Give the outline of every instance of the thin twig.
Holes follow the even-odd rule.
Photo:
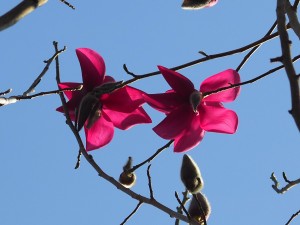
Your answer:
[[[183,200],[181,201],[183,206],[190,200],[189,195],[189,191],[186,189],[183,193],[182,191],[183,196]],[[177,212],[181,214],[183,213],[183,207],[180,205],[181,206],[177,207]],[[180,221],[177,219],[176,218],[175,225],[179,225]]]
[[[179,199],[178,193],[175,191],[175,196],[179,204],[181,209],[184,211],[186,215],[189,219],[190,221],[191,219],[191,218],[188,212],[185,207],[183,202]]]
[[[36,94],[28,96],[22,96],[24,95],[16,96],[11,96],[7,98],[5,97],[0,97],[0,106],[8,105],[9,104],[16,103],[17,101],[33,99],[34,98],[41,97],[53,94],[59,94],[64,92],[65,91],[76,91],[81,90],[83,86],[81,85],[80,85],[76,88],[68,88],[57,90],[50,91],[44,92],[40,92]]]
[[[251,49],[248,53],[243,59],[236,69],[237,73],[239,71],[251,56],[261,45],[262,44],[260,44],[256,46]],[[275,28],[277,24],[277,21],[275,21],[264,37],[268,37],[273,31]]]
[[[300,131],[300,99],[299,82],[299,78],[296,73],[291,57],[291,52],[290,48],[289,37],[286,29],[285,6],[285,0],[277,0],[277,6],[276,10],[278,25],[278,32],[280,35],[280,39],[282,54],[282,64],[284,65],[285,69],[290,85],[291,98],[291,102],[292,106],[290,111],[289,111],[293,118],[299,131]]]
[[[68,2],[64,0],[60,0],[60,2],[64,3],[66,5],[70,8],[74,10],[75,10],[75,7],[73,5]]]
[[[4,30],[13,25],[30,13],[38,7],[43,5],[43,4],[47,3],[48,0],[24,0],[12,9],[0,17],[0,31]]]
[[[48,70],[50,65],[53,61],[53,60],[57,58],[59,54],[60,54],[66,50],[66,47],[64,47],[64,48],[58,51],[56,51],[54,55],[49,59],[45,61],[46,63],[46,65],[43,70],[40,74],[35,80],[32,84],[23,94],[24,96],[28,96],[30,93],[34,92],[34,88],[39,84],[41,80]]]
[[[276,32],[266,37],[264,37],[243,47],[228,51],[221,53],[209,55],[206,57],[201,58],[181,65],[174,67],[170,68],[170,69],[175,71],[179,70],[207,61],[214,59],[223,57],[240,53],[259,45],[260,45],[278,36],[278,32]],[[126,67],[126,72],[132,76],[134,76],[133,78],[129,80],[124,82],[122,85],[122,87],[141,79],[152,76],[157,75],[161,73],[160,71],[151,72],[146,74],[140,75],[136,75],[128,70],[127,66],[126,65],[122,67]]]
[[[291,221],[297,217],[300,213],[300,210],[298,211],[291,216],[289,220],[285,225],[289,225]]]
[[[154,195],[153,192],[151,179],[150,170],[151,164],[150,164],[147,169],[148,184],[150,195],[150,199],[154,199]]]
[[[129,173],[133,172],[140,167],[147,163],[149,163],[158,155],[164,150],[168,148],[173,142],[175,140],[172,140],[170,141],[165,145],[157,150],[154,154],[144,161],[139,164],[138,164],[134,166],[129,170],[128,171]]]
[[[248,84],[256,82],[256,81],[265,77],[279,70],[284,68],[284,66],[278,66],[254,78],[247,81],[235,84],[229,84],[229,86],[221,88],[211,91],[203,93],[204,98],[205,97],[209,95],[221,92],[229,89],[234,88]],[[294,62],[300,59],[300,54],[292,59],[292,62]]]
[[[0,96],[3,96],[10,93],[11,91],[12,93],[12,89],[9,89],[3,92],[0,92]]]
[[[271,175],[270,179],[275,183],[272,186],[273,189],[279,194],[283,194],[293,187],[299,184],[300,184],[300,178],[296,180],[291,181],[284,178],[287,183],[288,184],[281,188],[279,188],[279,183],[274,173],[274,171]],[[286,177],[285,173],[284,176]]]
[[[137,211],[142,204],[144,202],[139,201],[137,205],[130,215],[124,219],[124,221],[119,225],[124,225]]]
[[[199,208],[200,208],[201,212],[201,216],[203,220],[204,225],[207,225],[206,217],[202,206],[197,196],[197,194],[193,194],[193,196],[195,199],[197,203]]]

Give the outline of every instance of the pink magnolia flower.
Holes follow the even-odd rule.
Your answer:
[[[240,83],[240,76],[236,71],[229,69],[212,76],[204,80],[200,87],[200,91],[196,90],[192,82],[181,74],[160,66],[158,68],[172,89],[163,94],[144,94],[145,101],[152,107],[166,114],[166,118],[156,126],[153,129],[157,135],[168,140],[174,140],[174,152],[185,152],[198,145],[203,138],[205,131],[231,134],[236,132],[238,123],[238,117],[234,111],[224,108],[221,102],[231,102],[236,98],[240,90],[239,87],[206,96],[205,93],[233,84]]]
[[[200,9],[215,6],[213,5],[217,4],[218,0],[184,0],[182,4],[182,8],[185,9]]]
[[[110,76],[105,76],[105,64],[103,58],[96,52],[87,48],[80,48],[75,50],[81,66],[83,83],[75,83],[67,82],[58,84],[60,88],[75,88],[82,84],[83,86],[82,90],[73,92],[69,91],[64,92],[68,99],[67,106],[72,120],[76,120],[76,110],[78,111],[81,105],[85,104],[82,108],[88,105],[92,106],[81,126],[84,126],[86,137],[86,150],[89,151],[99,148],[107,144],[112,140],[114,133],[114,127],[125,130],[136,124],[143,123],[150,123],[151,119],[150,118],[141,106],[145,102],[142,96],[143,92],[130,86],[126,86],[111,93],[105,93],[96,98],[95,96],[91,94],[93,90],[99,89],[105,85],[113,84],[116,81]],[[57,111],[64,112],[62,105],[61,107],[57,108]],[[80,131],[80,123],[78,128]]]

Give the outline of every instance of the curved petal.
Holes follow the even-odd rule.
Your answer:
[[[142,94],[143,92],[139,90],[132,87],[126,86],[113,92],[109,94],[101,95],[100,100],[105,108],[115,111],[121,112],[128,113],[133,111],[143,104],[145,102],[143,97]]]
[[[240,83],[240,77],[238,73],[234,70],[230,69],[224,71],[212,76],[208,78],[203,81],[200,87],[200,91],[204,93],[216,90],[220,88],[227,87],[231,85],[231,84],[235,84]],[[205,101],[227,102],[229,102],[235,100],[235,99],[239,93],[240,89],[240,87],[236,87],[238,88],[233,88],[217,93],[205,97]]]
[[[168,113],[175,109],[186,102],[188,102],[188,100],[184,101],[186,99],[184,98],[176,93],[177,92],[166,92],[168,93],[156,94],[143,94],[144,99],[146,102],[148,104],[155,109],[162,112],[167,113]]]
[[[113,123],[109,121],[109,119],[102,110],[102,114],[101,116],[94,124],[89,130],[85,126],[86,142],[86,150],[89,151],[102,147],[107,144],[112,140],[114,134],[114,130]]]
[[[200,143],[204,136],[205,132],[201,127],[200,125],[200,121],[199,116],[195,116],[190,124],[190,126],[188,127],[175,139],[174,144],[174,152],[185,152],[192,149]]]
[[[105,111],[107,115],[108,115],[114,126],[122,130],[126,130],[133,126],[133,125],[145,123],[150,123],[152,122],[151,119],[142,107],[140,107],[134,111],[130,113],[124,113],[111,110],[107,109]]]
[[[236,132],[238,124],[238,119],[237,115],[234,111],[227,109],[222,106],[222,104],[214,103],[216,104],[202,104],[199,108],[200,118],[200,122],[201,126],[204,130],[212,132],[225,133],[232,134]]]
[[[71,120],[74,121],[75,121],[76,117],[75,112],[75,110],[69,110],[69,115]],[[63,113],[64,113],[64,111],[63,106],[61,106],[57,108],[56,111]]]
[[[158,68],[164,77],[165,79],[173,90],[182,96],[189,96],[195,89],[193,83],[187,78],[179,73],[161,66],[158,66]]]
[[[165,119],[156,126],[153,129],[156,134],[165,139],[171,140],[176,138],[187,128],[185,127],[190,127],[193,119],[196,115],[192,110],[190,106],[191,105],[186,104],[174,110],[168,114],[167,115]]]
[[[87,91],[91,91],[94,87],[99,86],[103,82],[105,74],[105,64],[103,59],[98,53],[91,49],[87,48],[78,48],[77,50],[76,48],[76,53],[79,60],[82,72],[82,76],[84,85],[87,90]]]
[[[106,75],[104,78],[104,79],[103,83],[114,82],[115,82],[115,79],[113,77]]]
[[[85,93],[84,87],[82,87],[84,88],[79,91],[64,91],[64,93],[69,100],[73,98],[78,98],[78,97],[83,95],[84,91]],[[72,88],[76,88],[80,86],[81,85],[83,84],[81,83],[65,82],[61,83],[58,84],[58,85],[60,89]]]

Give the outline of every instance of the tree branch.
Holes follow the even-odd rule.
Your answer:
[[[12,9],[0,17],[0,31],[4,30],[13,25],[30,13],[38,7],[43,5],[43,4],[47,3],[48,0],[24,0]]]
[[[284,179],[287,183],[287,185],[281,188],[279,188],[279,183],[274,173],[274,171],[271,175],[270,179],[275,183],[272,186],[273,189],[279,194],[283,194],[293,187],[299,184],[300,182],[300,178],[296,180],[292,181],[289,181],[286,177],[285,173],[283,171],[283,175]]]
[[[291,58],[290,43],[288,34],[286,30],[285,6],[285,4],[286,0],[277,0],[277,6],[276,10],[278,26],[278,33],[279,33],[282,52],[282,55],[281,60],[285,68],[288,79],[290,84],[291,96],[292,105],[292,109],[289,111],[293,118],[297,126],[299,131],[300,131],[300,97],[299,88],[298,77],[294,68],[293,63]]]

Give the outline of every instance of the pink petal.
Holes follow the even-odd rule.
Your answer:
[[[223,87],[227,87],[231,85],[231,84],[235,84],[240,83],[240,77],[238,73],[234,70],[230,69],[224,71],[210,77],[204,80],[200,87],[200,91],[204,93],[207,92],[213,91]],[[229,102],[235,100],[235,99],[239,93],[240,89],[240,87],[236,87],[238,88],[234,88],[230,89],[214,94],[205,97],[205,101],[227,102]]]
[[[190,105],[189,104],[185,104],[169,113],[163,121],[159,123],[156,127],[153,128],[154,132],[164,139],[168,139],[169,140],[177,138],[186,128],[186,127],[190,127],[190,126],[195,115]]]
[[[161,66],[158,66],[159,69],[162,74],[167,82],[174,91],[183,96],[188,96],[195,90],[194,87],[193,83],[187,78],[179,73]]]
[[[115,79],[113,77],[106,75],[104,78],[104,79],[103,83],[114,82],[115,82]]]
[[[186,129],[175,139],[174,144],[174,152],[185,152],[193,148],[199,144],[203,138],[205,133],[205,131],[200,127],[200,123],[199,116],[195,117],[193,117],[192,121]]]
[[[166,92],[168,93],[158,94],[146,94],[146,92],[143,96],[146,102],[147,103],[152,107],[157,110],[166,113],[168,113],[175,109],[181,105],[187,102],[186,98],[183,97],[179,95],[175,92]]]
[[[105,111],[114,125],[116,127],[122,130],[126,130],[133,126],[133,125],[145,123],[150,123],[152,122],[151,119],[141,106],[134,111],[130,113],[124,113],[111,110],[107,109]]]
[[[76,111],[72,110],[67,111],[69,112],[69,115],[72,121],[75,121],[76,115],[75,117],[75,112]],[[63,106],[61,106],[57,108],[56,111],[63,113],[64,113],[64,111]],[[67,104],[68,106],[68,103]]]
[[[86,150],[89,151],[97,149],[109,143],[112,139],[114,134],[114,130],[113,123],[109,121],[109,119],[103,111],[101,116],[94,124],[89,130],[85,126],[86,142]]]
[[[79,96],[82,97],[82,96],[85,91],[83,88],[82,90],[78,91],[64,91],[64,93],[67,97],[68,99],[72,99],[74,96],[74,98],[78,98]],[[83,84],[81,83],[65,82],[61,83],[58,84],[58,85],[60,89],[72,88],[76,88],[81,85]]]
[[[113,92],[109,94],[102,95],[100,100],[103,104],[103,107],[115,111],[127,113],[133,111],[143,104],[145,102],[143,97],[142,94],[143,92],[139,90],[129,86],[126,86]]]
[[[207,102],[207,104],[202,104],[199,108],[200,118],[200,122],[201,126],[204,130],[212,132],[225,133],[232,134],[236,132],[238,124],[238,119],[237,115],[234,111],[227,109],[222,106],[222,104],[215,103],[211,103]]]
[[[91,49],[85,48],[79,48],[75,50],[80,63],[82,72],[82,76],[84,85],[87,90],[87,91],[91,91],[94,87],[99,86],[103,82],[105,74],[105,64],[103,59],[98,53]]]

